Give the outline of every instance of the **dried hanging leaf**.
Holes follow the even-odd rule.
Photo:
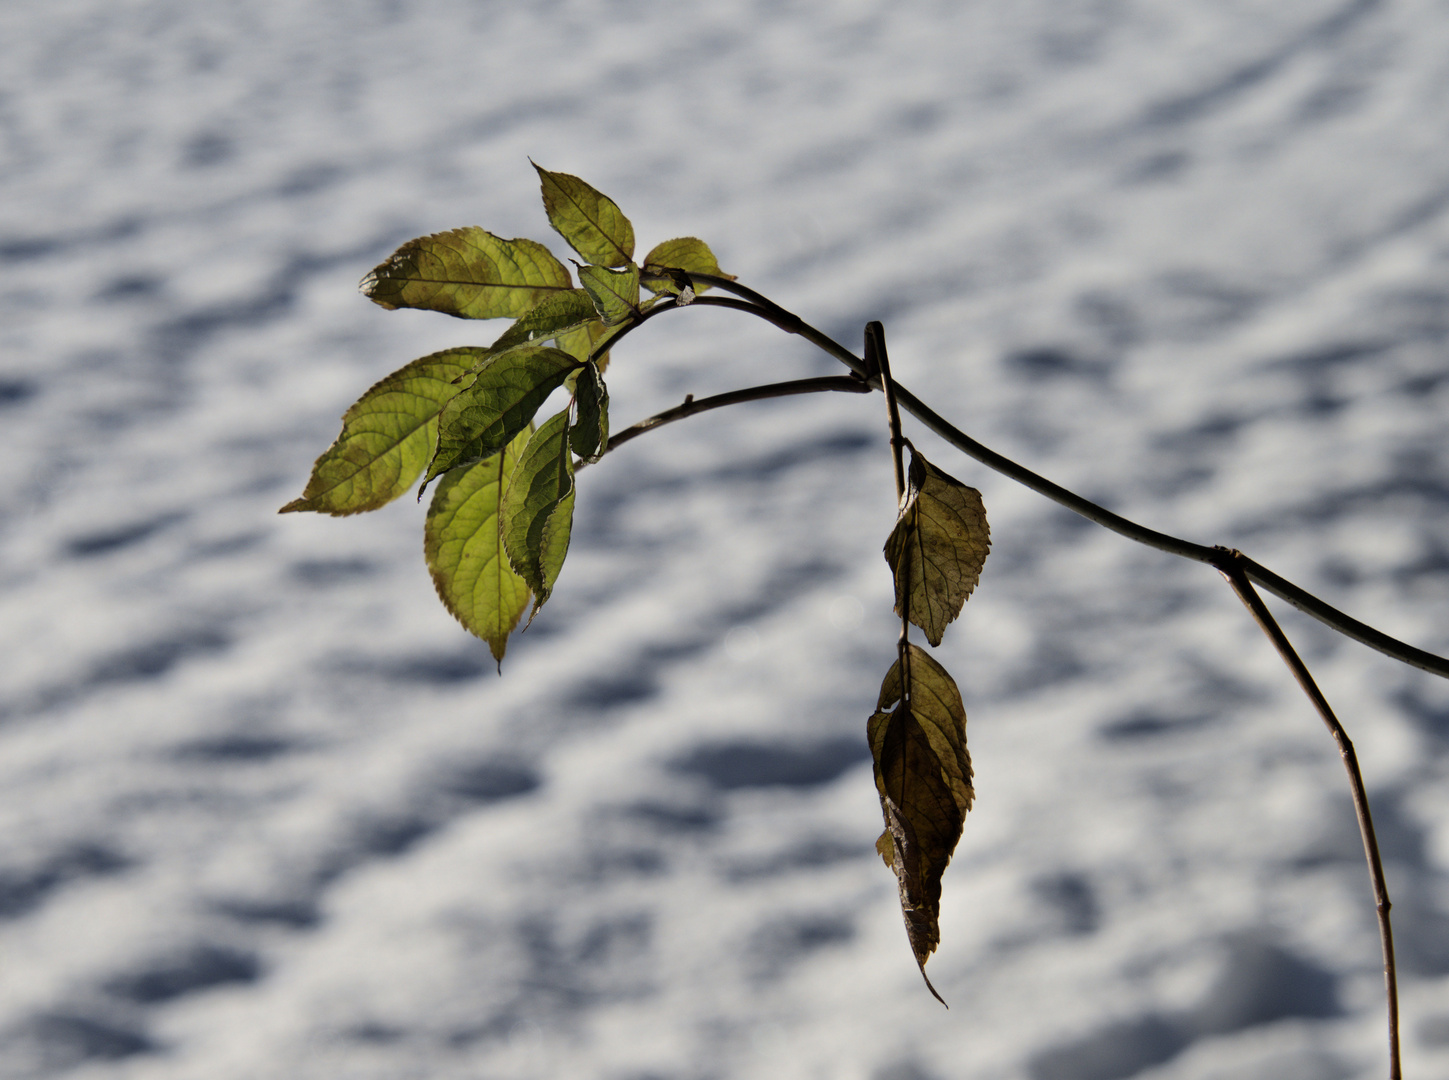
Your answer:
[[[925,973],[925,963],[939,942],[940,881],[961,836],[965,817],[973,802],[972,771],[965,735],[966,715],[958,688],[945,669],[916,645],[907,646],[908,680],[903,678],[899,658],[882,683],[877,709],[868,722],[868,735],[886,828],[876,847],[897,878],[902,910],[911,947],[931,994],[941,1000]]]
[[[897,522],[883,550],[895,577],[897,615],[906,609],[911,622],[922,629],[932,645],[939,645],[947,625],[956,619],[978,581],[990,547],[989,529],[980,492],[943,473],[912,449],[907,495]]]

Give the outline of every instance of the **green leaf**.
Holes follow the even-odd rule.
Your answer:
[[[499,352],[521,345],[553,339],[598,318],[597,313],[589,294],[585,290],[575,289],[548,297],[511,325],[494,343],[493,350]]]
[[[430,503],[425,526],[425,557],[439,597],[447,609],[465,628],[488,643],[494,659],[501,665],[509,636],[527,606],[530,594],[527,584],[513,571],[501,542],[498,506],[530,433],[526,428],[502,451],[471,466],[449,472],[439,484]]]
[[[572,355],[582,362],[588,360],[594,349],[609,331],[602,321],[596,318],[578,328],[561,334],[558,340],[558,347]],[[610,353],[606,351],[595,359],[601,373],[606,369],[609,362]]]
[[[580,364],[572,356],[555,348],[528,346],[497,354],[487,360],[455,396],[448,401],[440,414],[436,449],[425,478],[425,484],[447,470],[489,457],[507,445],[531,420],[544,401]]]
[[[317,459],[302,497],[287,504],[280,512],[313,511],[340,516],[376,509],[402,494],[418,479],[434,449],[439,411],[459,390],[453,382],[488,354],[485,349],[459,348],[436,353],[415,361],[373,385],[343,416],[343,429],[331,447]]]
[[[665,271],[670,269],[701,273],[734,279],[733,275],[723,274],[710,248],[702,241],[693,237],[683,237],[665,241],[655,246],[646,257],[643,264],[644,286],[654,292],[676,293],[680,288]],[[694,292],[704,292],[710,286],[699,286]]]
[[[609,430],[608,421],[608,394],[596,364],[589,363],[579,372],[574,390],[576,406],[576,421],[570,432],[570,443],[574,454],[590,462],[598,461],[607,448]]]
[[[551,224],[586,262],[612,267],[624,266],[631,262],[634,248],[634,233],[631,223],[614,202],[576,176],[546,170],[534,164],[541,181],[544,205]]]
[[[947,625],[956,618],[978,581],[990,547],[989,529],[980,492],[941,472],[913,450],[906,499],[897,522],[883,550],[895,577],[897,615],[905,609],[910,621],[922,629],[932,645],[939,645]]]
[[[501,536],[513,570],[527,583],[536,598],[530,619],[547,600],[564,561],[569,542],[574,498],[573,466],[568,437],[568,412],[567,408],[548,420],[532,434],[506,488],[501,509]]]
[[[581,267],[579,271],[580,282],[591,298],[598,313],[607,326],[617,325],[637,314],[640,292],[639,269],[632,265],[620,270],[610,270],[602,266],[590,265]]]
[[[942,1000],[925,975],[925,963],[939,943],[940,881],[962,833],[965,816],[973,803],[972,770],[965,735],[966,715],[958,688],[948,673],[921,648],[909,644],[906,657],[908,677],[902,678],[900,658],[891,668],[882,684],[876,711],[867,724],[876,781],[886,827],[876,847],[897,878],[901,904],[911,948],[931,993]]]
[[[368,298],[389,310],[402,307],[432,310],[463,318],[481,319],[523,316],[548,296],[573,289],[568,270],[542,244],[524,238],[505,240],[477,227],[467,227],[410,240],[362,280],[361,289]]]

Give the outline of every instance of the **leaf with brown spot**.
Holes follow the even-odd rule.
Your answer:
[[[523,238],[507,240],[474,226],[421,237],[407,242],[362,280],[361,289],[367,297],[386,309],[407,308],[434,310],[460,318],[481,319],[523,316],[545,299],[574,290],[568,271],[542,244]]]
[[[980,492],[933,467],[923,456],[912,451],[906,500],[883,552],[895,575],[896,614],[908,613],[910,621],[922,629],[932,645],[939,645],[947,625],[956,618],[976,585],[990,548],[990,533]]]

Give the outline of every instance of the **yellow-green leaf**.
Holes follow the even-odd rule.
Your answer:
[[[552,347],[524,346],[489,357],[444,407],[439,415],[436,451],[429,465],[425,483],[448,470],[491,456],[510,442],[531,420],[544,401],[580,365],[571,355]]]
[[[494,659],[501,664],[509,636],[522,616],[530,596],[527,584],[513,571],[502,545],[499,524],[499,503],[530,434],[526,428],[502,451],[471,466],[450,471],[439,484],[430,503],[425,526],[424,554],[438,594],[444,605],[465,628],[488,643]]]
[[[566,408],[539,427],[530,437],[504,493],[500,526],[503,543],[514,571],[526,582],[535,595],[534,615],[547,600],[564,561],[569,542],[574,498],[573,466],[568,437],[568,412]]]
[[[622,323],[638,313],[640,290],[639,269],[632,264],[620,270],[612,270],[592,264],[579,269],[580,282],[591,298],[600,317],[607,326],[614,326]]]
[[[547,297],[574,288],[568,271],[542,244],[523,238],[506,240],[474,226],[414,239],[406,243],[362,280],[361,289],[367,297],[389,310],[402,307],[434,310],[458,317],[476,319],[523,316]]]
[[[989,529],[980,492],[941,472],[912,450],[907,496],[897,523],[885,545],[885,556],[894,573],[897,615],[905,610],[911,622],[922,628],[932,645],[939,645],[947,625],[956,618],[975,587],[990,549]]]
[[[876,847],[897,877],[901,906],[912,951],[925,978],[925,963],[939,943],[940,881],[962,833],[965,818],[973,802],[972,769],[965,736],[966,715],[959,691],[948,673],[918,646],[907,647],[908,677],[903,677],[900,659],[892,666],[881,687],[877,709],[868,722],[868,736],[873,756],[875,777],[886,827]],[[932,994],[941,999],[926,977]]]
[[[588,293],[581,288],[549,296],[512,324],[494,343],[493,350],[499,352],[522,345],[554,339],[597,319],[597,312]]]
[[[373,385],[343,416],[343,429],[332,446],[317,459],[302,497],[287,504],[280,512],[313,511],[340,516],[376,509],[402,494],[418,479],[433,452],[440,409],[459,389],[453,382],[487,355],[487,349],[459,348],[436,353],[415,361]]]
[[[588,360],[596,346],[602,341],[609,330],[600,319],[596,318],[580,327],[563,333],[557,339],[558,347],[582,362]],[[596,358],[597,367],[601,373],[606,369],[610,358],[610,354],[607,350]]]
[[[551,224],[586,262],[611,267],[625,266],[631,262],[634,248],[634,233],[631,223],[613,201],[576,176],[546,170],[534,164],[541,181],[544,205]]]
[[[711,249],[700,239],[693,237],[682,237],[665,241],[655,246],[646,257],[643,264],[643,285],[652,291],[674,293],[678,291],[678,285],[664,272],[671,269],[713,275],[734,280],[734,276],[722,273]],[[694,287],[695,292],[704,292],[709,286]]]

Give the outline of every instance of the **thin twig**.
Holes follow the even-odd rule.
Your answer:
[[[828,376],[770,384],[728,392],[696,400],[690,394],[682,404],[654,415],[619,432],[609,439],[605,453],[615,450],[621,445],[646,432],[675,421],[707,411],[731,405],[760,400],[820,392],[834,391],[856,393],[869,393],[873,390],[864,381],[853,376]],[[575,469],[586,467],[587,462],[579,462]]]
[[[1248,561],[1238,551],[1220,549],[1218,568],[1273,644],[1316,709],[1337,744],[1348,775],[1360,832],[1373,889],[1381,944],[1387,1004],[1390,1059],[1389,1080],[1401,1080],[1398,1000],[1395,955],[1390,917],[1391,902],[1388,894],[1382,861],[1360,768],[1350,739],[1305,665],[1250,581],[1244,564]]]
[[[1219,550],[1149,529],[1067,490],[978,442],[942,418],[902,386],[896,385],[898,403],[938,436],[977,461],[1095,523],[1143,545],[1209,565],[1216,565]],[[1244,556],[1241,567],[1249,580],[1340,633],[1404,663],[1449,679],[1449,659],[1421,650],[1350,617],[1309,592]],[[711,275],[690,274],[696,282],[725,289],[745,299],[745,303],[707,296],[694,301],[744,310],[812,342],[878,389],[880,377],[849,350],[757,293],[730,280]]]

